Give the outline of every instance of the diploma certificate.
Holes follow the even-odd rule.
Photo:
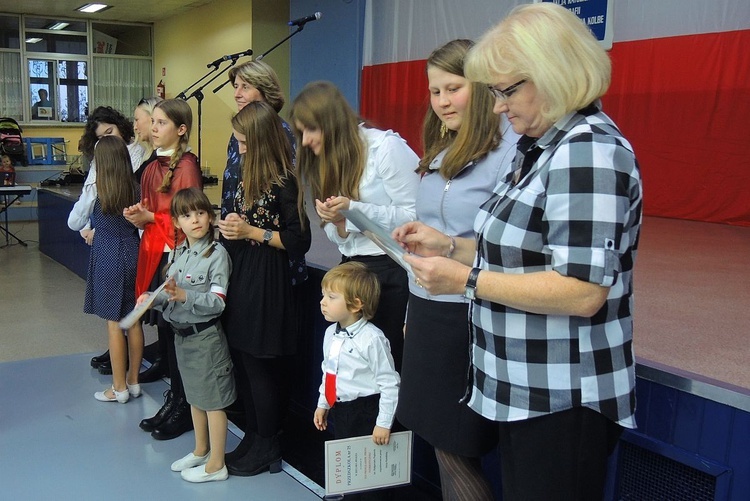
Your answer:
[[[149,296],[144,302],[137,306],[118,323],[119,327],[126,330],[133,326],[153,303],[157,296],[164,288],[167,282],[166,280],[153,292]]]
[[[412,273],[411,267],[403,258],[403,254],[407,253],[388,233],[386,229],[366,217],[363,213],[356,209],[341,210],[342,215],[359,229],[368,238],[411,275]]]
[[[413,435],[411,431],[391,433],[389,444],[380,446],[373,443],[372,436],[367,436],[328,441],[325,444],[325,469],[326,481],[325,485],[326,495],[344,494],[376,489],[410,484],[412,469],[412,445]]]

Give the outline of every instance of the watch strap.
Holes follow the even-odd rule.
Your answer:
[[[477,285],[477,280],[481,269],[475,267],[470,271],[465,287],[465,291],[464,296],[468,298],[473,300],[475,297],[475,293]]]

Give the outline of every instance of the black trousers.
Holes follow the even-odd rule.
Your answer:
[[[602,501],[607,472],[607,462],[618,441],[623,428],[592,409],[580,407],[527,420],[499,423],[500,438],[499,447],[504,501]]]
[[[356,261],[361,262],[377,275],[381,288],[380,300],[375,315],[371,320],[373,324],[382,330],[389,341],[396,371],[401,372],[404,337],[403,330],[409,296],[408,283],[408,276],[405,270],[385,254],[381,256],[343,256],[341,262]]]

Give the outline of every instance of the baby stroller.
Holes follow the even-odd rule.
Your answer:
[[[15,119],[8,117],[0,117],[0,154],[6,154],[16,163],[20,162],[20,165],[27,165],[27,159],[25,146],[22,134],[22,129]]]

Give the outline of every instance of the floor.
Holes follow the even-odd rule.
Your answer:
[[[247,478],[230,476],[227,481],[193,485],[182,480],[179,474],[170,471],[170,463],[193,449],[192,431],[170,441],[156,441],[136,426],[144,416],[153,415],[161,405],[167,384],[162,381],[145,385],[145,395],[126,404],[102,403],[94,400],[93,393],[111,384],[110,376],[103,376],[88,367],[91,353],[0,363],[0,481],[4,499],[98,499],[121,500],[144,499],[247,499],[252,492],[252,498],[297,501],[321,499],[319,495],[304,486],[291,475],[296,472],[286,464],[283,472],[275,475],[267,473]],[[227,447],[233,449],[240,440],[230,432]]]
[[[28,248],[17,244],[0,249],[0,293],[0,482],[4,499],[71,499],[82,500],[183,499],[267,499],[297,501],[321,499],[323,490],[286,463],[282,473],[273,475],[267,473],[248,478],[230,477],[227,481],[191,485],[170,470],[170,463],[193,449],[193,432],[170,441],[155,441],[136,425],[144,417],[153,415],[162,404],[167,383],[163,381],[143,385],[145,395],[124,405],[97,402],[92,394],[111,384],[111,379],[90,368],[89,361],[92,355],[101,353],[106,347],[106,326],[100,319],[81,313],[85,281],[37,251],[36,223],[11,223],[11,231],[27,242]],[[232,425],[227,442],[228,449],[234,448],[243,432]],[[146,331],[147,343],[155,338],[154,332]]]

